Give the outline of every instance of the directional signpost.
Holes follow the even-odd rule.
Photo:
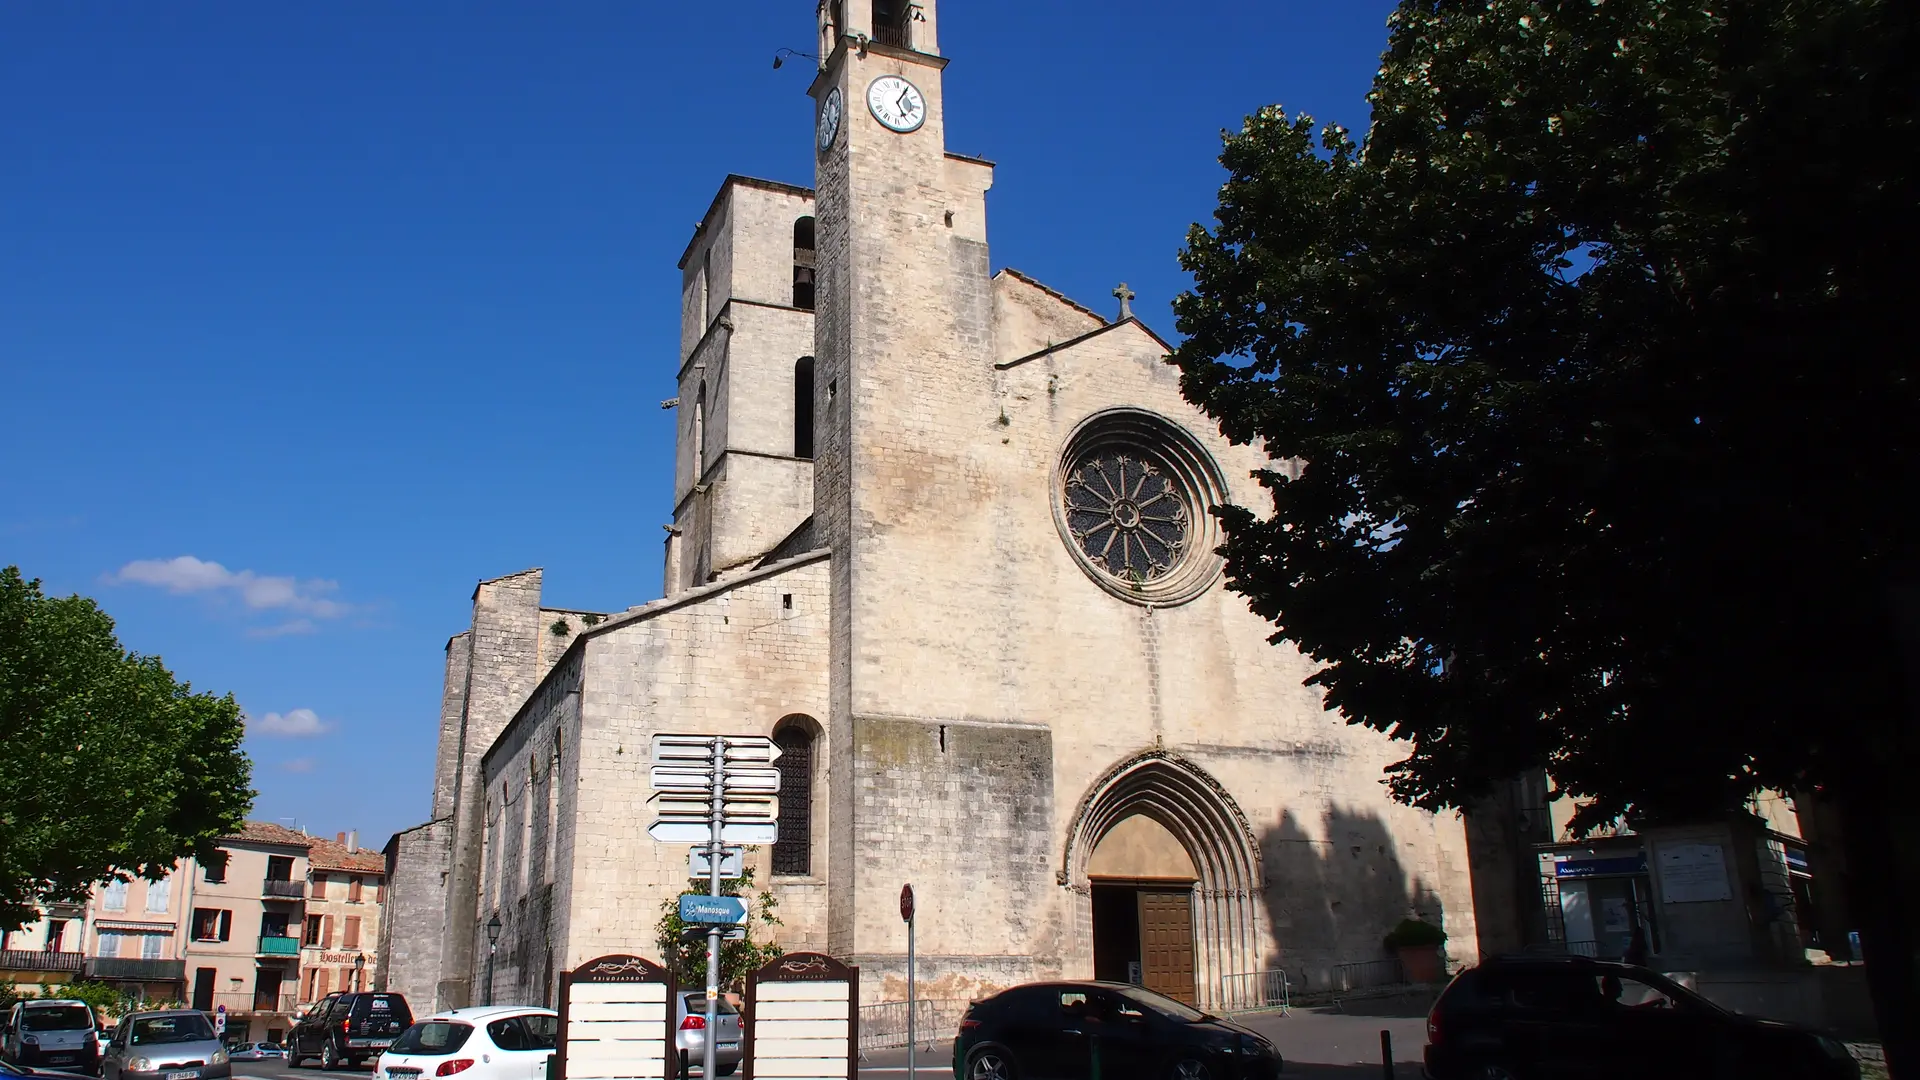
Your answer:
[[[690,855],[690,875],[708,878],[709,894],[683,894],[680,899],[680,919],[689,926],[683,937],[695,937],[704,925],[708,944],[705,1024],[707,1032],[716,1032],[721,942],[745,937],[746,905],[741,899],[722,895],[721,881],[743,876],[743,850],[729,845],[776,843],[780,773],[773,765],[781,751],[764,736],[660,734],[652,738],[651,784],[657,793],[658,815],[648,832],[657,842],[699,845]],[[704,1039],[703,1076],[714,1078],[716,1038]]]

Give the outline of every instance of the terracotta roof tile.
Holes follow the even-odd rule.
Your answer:
[[[344,870],[354,872],[384,874],[386,866],[384,854],[366,849],[351,849],[333,840],[315,837],[309,839],[309,864],[315,870]]]
[[[314,842],[313,838],[302,833],[273,823],[249,821],[236,833],[220,839],[307,848]]]

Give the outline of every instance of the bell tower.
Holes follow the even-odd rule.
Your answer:
[[[977,573],[955,550],[992,550],[991,512],[980,497],[988,440],[1000,451],[992,359],[994,311],[984,208],[992,164],[948,153],[935,0],[825,0],[818,7],[823,59],[814,83],[817,239],[814,516],[817,542],[832,549],[829,762],[836,777],[854,777],[878,767],[863,748],[906,717],[935,718],[911,737],[934,739],[939,718],[965,711],[957,701],[940,699],[942,680],[915,678],[926,664],[951,664],[954,645],[945,635],[967,633],[966,621],[903,611],[902,597],[959,595],[978,587]],[[876,868],[872,853],[887,845],[893,807],[862,806],[855,782],[831,784],[829,947],[837,955],[867,956],[890,947],[899,922],[882,919],[900,886],[899,868]]]

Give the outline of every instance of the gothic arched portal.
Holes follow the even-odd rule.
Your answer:
[[[1227,975],[1256,970],[1259,898],[1262,879],[1257,846],[1243,814],[1221,784],[1197,765],[1157,749],[1118,764],[1092,785],[1069,824],[1059,882],[1077,894],[1089,967],[1092,961],[1095,920],[1093,901],[1095,880],[1088,868],[1099,843],[1130,817],[1145,817],[1176,838],[1192,863],[1191,891],[1194,995],[1201,1003],[1213,1000]]]

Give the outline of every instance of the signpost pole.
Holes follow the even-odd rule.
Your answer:
[[[721,896],[721,865],[723,858],[723,832],[725,808],[725,759],[726,739],[715,735],[712,742],[711,808],[709,854],[709,896]],[[716,1080],[716,1064],[719,976],[724,928],[720,923],[709,926],[706,989],[706,1009],[702,1067],[704,1080]]]
[[[917,1002],[915,964],[915,902],[912,886],[909,884],[903,887],[901,899],[901,913],[907,925],[907,986],[908,1002],[907,1033],[908,1037],[907,1056],[907,1080],[914,1080],[916,1061],[916,1014]]]

